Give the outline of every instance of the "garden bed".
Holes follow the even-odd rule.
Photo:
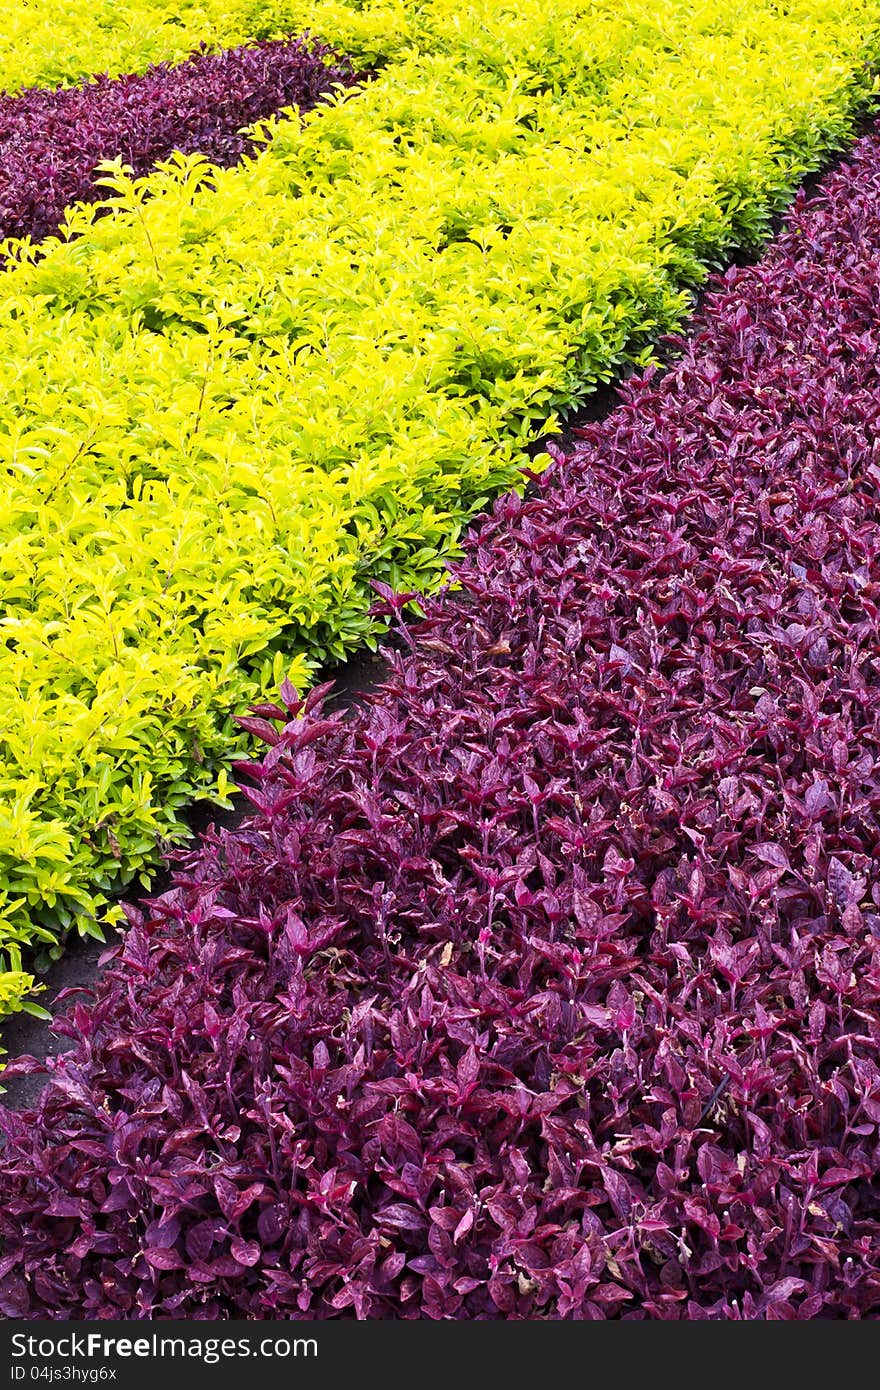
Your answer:
[[[129,931],[93,1008],[73,1010],[74,1051],[54,1066],[36,1113],[4,1114],[3,1309],[9,1317],[868,1318],[880,1310],[878,1183],[880,930],[878,742],[880,530],[880,139],[872,133],[809,202],[802,197],[767,256],[716,281],[678,362],[662,378],[649,371],[627,383],[622,403],[522,498],[505,496],[468,542],[455,589],[425,603],[425,621],[402,629],[387,685],[346,717],[299,704],[256,710],[250,730],[269,745],[263,763],[245,770],[257,814],[244,827],[209,839]],[[386,612],[406,601],[382,589]]]

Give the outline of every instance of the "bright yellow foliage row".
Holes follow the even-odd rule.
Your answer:
[[[310,29],[365,59],[389,58],[366,89],[306,118],[271,123],[261,155],[234,172],[179,158],[145,181],[112,175],[113,213],[75,208],[64,239],[27,251],[0,281],[0,942],[50,946],[70,925],[92,931],[113,891],[154,862],[158,847],[182,834],[177,812],[196,795],[225,795],[223,767],[241,744],[230,718],[289,671],[295,681],[369,637],[370,576],[407,588],[436,587],[463,520],[517,478],[526,447],[577,393],[647,355],[650,339],[680,322],[693,287],[733,243],[754,245],[799,177],[846,137],[875,80],[880,0],[667,0],[429,0],[414,4],[229,0],[224,37]],[[64,7],[82,16],[96,68],[134,62],[113,16],[185,8],[142,4]],[[61,45],[42,76],[81,71],[82,52],[64,68]],[[5,70],[23,81],[22,52],[7,42]],[[214,7],[186,8],[189,36]],[[26,986],[6,979],[5,1008]],[[148,55],[143,21],[136,61]]]
[[[100,72],[119,73],[143,70],[153,62],[182,60],[204,41],[214,48],[239,43],[253,36],[242,15],[250,8],[239,0],[62,0],[0,0],[0,89],[14,90],[31,85],[67,85]]]

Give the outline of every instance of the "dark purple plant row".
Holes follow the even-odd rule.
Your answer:
[[[112,78],[102,76],[82,87],[52,90],[33,88],[16,95],[0,95],[0,238],[29,236],[36,241],[57,230],[66,208],[74,201],[95,200],[103,195],[93,179],[98,162],[120,156],[140,176],[176,150],[202,153],[218,165],[231,166],[251,148],[241,129],[291,104],[308,111],[335,83],[352,84],[353,69],[324,46],[304,39],[234,48],[216,54],[201,50],[181,65],[158,64],[141,74]]]
[[[282,710],[263,706],[250,722],[270,748],[250,774],[258,814],[241,832],[217,835],[183,863],[174,888],[134,921],[95,1006],[72,1009],[73,1054],[56,1062],[36,1113],[3,1116],[1,1308],[8,1317],[356,1317],[754,1319],[874,1318],[880,1315],[880,881],[880,136],[870,137],[811,203],[800,198],[785,232],[759,266],[727,273],[673,371],[630,383],[619,408],[523,500],[503,498],[470,543],[458,590],[430,604],[378,697],[347,719],[322,712],[318,693],[282,732]]]

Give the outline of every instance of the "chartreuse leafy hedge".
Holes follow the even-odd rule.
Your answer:
[[[2,0],[0,7],[0,90],[14,90],[32,85],[67,85],[100,72],[115,74],[143,70],[153,62],[181,60],[202,43],[229,46],[253,36],[243,18],[246,7],[238,0],[66,0],[63,6],[44,0]]]
[[[51,942],[72,925],[92,931],[115,887],[145,870],[164,842],[180,835],[179,809],[196,794],[225,794],[223,766],[241,745],[231,716],[289,672],[295,681],[369,636],[369,580],[426,590],[437,583],[461,522],[519,476],[525,447],[581,389],[646,356],[649,340],[681,319],[691,285],[732,243],[755,243],[795,181],[848,135],[871,90],[879,47],[879,0],[705,3],[576,3],[572,0],[356,6],[244,5],[242,24],[256,37],[305,24],[363,61],[392,59],[364,90],[304,119],[268,123],[261,154],[232,172],[181,155],[142,180],[109,174],[112,214],[74,208],[61,240],[11,250],[19,259],[0,280],[0,583],[4,603],[0,655],[0,932],[7,948]]]

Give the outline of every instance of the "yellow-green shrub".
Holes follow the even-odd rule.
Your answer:
[[[527,445],[577,392],[645,354],[652,336],[677,324],[706,265],[734,242],[755,243],[792,184],[847,134],[874,81],[880,1],[676,0],[661,9],[646,0],[517,0],[428,0],[422,5],[268,2],[243,7],[248,32],[310,28],[362,55],[393,58],[365,90],[305,120],[269,122],[263,152],[243,168],[222,172],[183,157],[136,183],[115,171],[111,215],[73,209],[65,240],[29,250],[0,279],[0,583],[4,596],[0,643],[0,895],[0,941],[48,944],[72,924],[89,931],[114,888],[147,869],[158,847],[179,836],[178,809],[196,794],[224,795],[222,766],[239,746],[230,717],[292,667],[294,680],[368,636],[369,577],[425,589],[437,584],[461,523],[493,493],[515,481]]]
[[[229,46],[252,37],[244,16],[246,7],[240,0],[65,0],[63,5],[45,0],[0,0],[0,90],[15,91],[28,85],[66,85],[100,72],[118,73],[142,70],[156,61],[180,61],[204,41],[212,47]]]

